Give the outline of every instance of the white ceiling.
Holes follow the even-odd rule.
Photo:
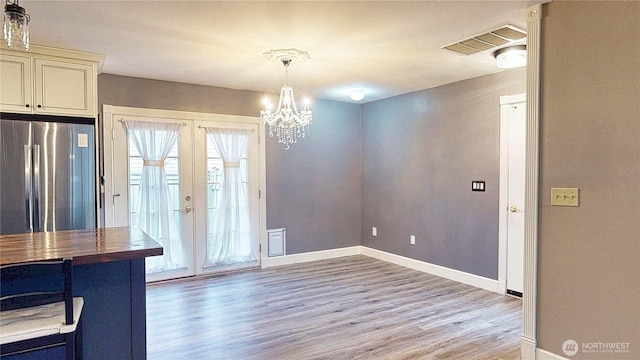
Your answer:
[[[294,87],[296,95],[350,102],[349,93],[352,88],[363,88],[367,95],[360,103],[372,101],[501,71],[495,65],[491,50],[464,57],[440,47],[509,23],[526,31],[526,9],[536,3],[532,1],[184,1],[37,1],[23,0],[19,2],[31,16],[31,44],[85,51],[107,55],[101,72],[114,74],[272,93],[277,93],[284,82],[284,69],[281,63],[266,60],[262,53],[276,48],[295,48],[310,52],[311,59],[304,62],[293,62],[289,69],[289,83]]]

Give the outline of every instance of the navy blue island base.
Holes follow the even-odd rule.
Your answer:
[[[82,314],[82,331],[84,359],[99,360],[103,359],[107,360],[141,360],[146,359],[146,305],[145,256],[162,254],[162,248],[138,229],[124,228],[111,228],[116,230],[106,231],[107,237],[103,236],[93,243],[101,256],[86,256],[85,250],[79,250],[74,257],[73,282],[74,296],[83,296],[84,306]],[[58,347],[3,358],[3,360],[52,359],[64,359],[64,348]],[[99,241],[107,241],[119,235],[120,242],[126,243],[123,234],[134,240],[144,238],[145,245],[141,247],[128,244],[126,253],[111,244],[101,247]],[[14,260],[8,252],[15,250],[8,247],[9,235],[2,235],[0,239],[0,255],[3,265]],[[73,255],[61,252],[47,251],[48,255],[40,257],[55,258],[69,257]],[[20,285],[1,280],[0,293]],[[22,281],[47,281],[33,277]],[[75,243],[91,240],[75,237]],[[100,234],[105,234],[105,229],[95,229]],[[30,258],[24,261],[35,260]]]

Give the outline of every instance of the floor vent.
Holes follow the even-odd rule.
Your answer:
[[[516,296],[514,297],[522,298],[523,294],[524,293],[512,290],[507,289],[507,295]]]
[[[204,280],[208,280],[222,278],[227,277],[227,274],[222,273],[220,274],[215,274],[204,277]]]
[[[521,39],[526,38],[526,32],[510,25],[507,25],[479,35],[464,39],[449,45],[443,46],[442,49],[446,49],[463,55],[469,55],[473,54],[507,44]]]

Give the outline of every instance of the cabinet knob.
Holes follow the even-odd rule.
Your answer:
[[[38,108],[42,108],[42,105],[37,105]]]
[[[29,104],[25,104],[25,107],[29,108],[31,106]]]

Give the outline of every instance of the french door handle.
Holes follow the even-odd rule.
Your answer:
[[[190,206],[186,206],[182,211],[182,213],[190,213],[192,211],[192,207]]]

